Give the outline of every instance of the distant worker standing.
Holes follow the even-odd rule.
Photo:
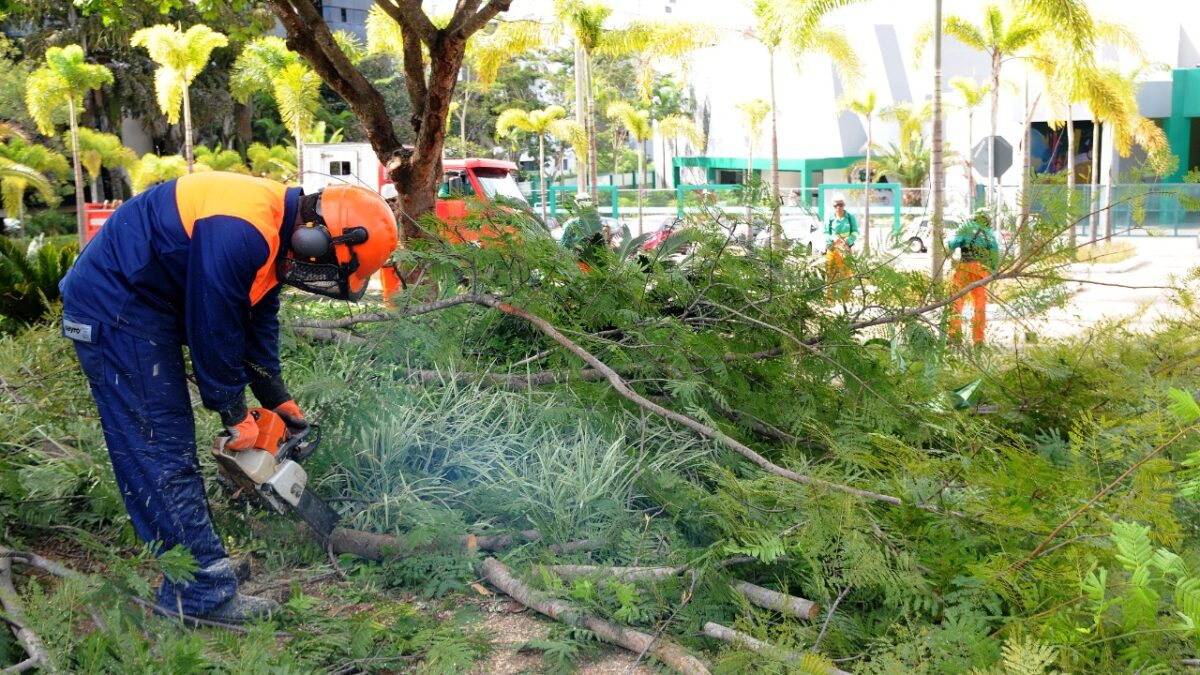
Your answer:
[[[827,282],[830,297],[845,300],[848,296],[850,288],[840,282],[851,277],[847,260],[859,234],[858,224],[854,215],[846,211],[844,197],[838,193],[833,200],[834,214],[826,221],[825,228],[827,254]],[[839,289],[834,293],[835,283]]]
[[[987,277],[999,265],[999,247],[990,226],[990,216],[986,210],[980,208],[972,219],[962,224],[947,245],[948,252],[952,255],[956,249],[960,251],[960,257],[955,266],[951,286],[951,294],[955,294],[970,285]],[[961,316],[964,304],[969,295],[973,304],[972,333],[974,345],[983,344],[986,324],[987,288],[981,284],[954,301],[947,335],[952,340],[958,339],[961,333]]]
[[[230,173],[204,172],[185,176],[140,193],[113,213],[61,283],[64,337],[71,338],[97,404],[115,477],[136,535],[162,552],[182,544],[199,563],[192,582],[162,581],[156,602],[166,612],[234,623],[267,616],[277,605],[268,599],[238,594],[235,570],[212,524],[197,456],[194,421],[182,348],[187,345],[203,406],[218,413],[229,437],[225,447],[236,451],[254,447],[259,428],[248,411],[244,390],[248,384],[262,407],[272,409],[295,428],[308,424],[281,378],[278,317],[281,283],[336,299],[359,300],[370,279],[397,247],[396,220],[380,195],[359,186],[332,186],[312,196],[270,180]]]

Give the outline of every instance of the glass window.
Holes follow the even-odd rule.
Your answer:
[[[487,197],[494,198],[498,196],[503,198],[522,202],[526,201],[513,176],[507,170],[500,168],[475,168],[475,175]]]
[[[349,161],[333,161],[329,163],[329,169],[328,173],[333,176],[347,176],[352,175],[351,164]]]

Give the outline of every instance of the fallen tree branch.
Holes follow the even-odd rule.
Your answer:
[[[587,565],[544,565],[538,567],[542,570],[550,572],[568,580],[590,576],[597,576],[612,577],[625,582],[649,579],[658,580],[678,576],[687,571],[688,567],[607,567]]]
[[[754,652],[774,656],[791,664],[799,663],[804,659],[803,655],[792,651],[783,649],[757,639],[747,634],[713,622],[707,622],[704,626],[704,634],[709,637],[742,647]],[[850,675],[850,673],[828,665],[826,672],[830,675]]]
[[[541,533],[536,530],[527,530],[518,532],[492,535],[463,535],[436,541],[426,546],[410,547],[397,536],[338,527],[329,535],[328,542],[334,553],[347,553],[370,560],[381,560],[398,553],[433,550],[447,545],[467,551],[479,551],[497,552],[506,550],[518,544],[534,542],[541,540]],[[556,553],[568,553],[598,549],[604,544],[596,540],[581,540],[549,545],[549,550]]]
[[[292,331],[297,335],[312,340],[337,344],[361,345],[369,343],[369,340],[344,331],[328,328],[301,326],[293,326]]]
[[[810,621],[815,619],[819,611],[819,605],[807,599],[782,593],[742,581],[738,581],[733,584],[734,589],[746,597],[749,602],[759,607],[776,611]]]
[[[506,566],[495,558],[487,558],[481,565],[481,574],[484,579],[516,601],[544,615],[569,625],[590,630],[603,640],[615,644],[635,653],[648,653],[675,671],[688,675],[706,675],[710,672],[703,663],[676,645],[666,640],[655,640],[653,636],[638,630],[612,623],[601,618],[584,613],[563,601],[549,596],[532,589],[514,577]]]
[[[47,672],[58,672],[39,636],[25,625],[24,611],[12,581],[12,554],[0,558],[0,602],[6,614],[6,621],[10,624],[17,641],[25,651],[29,658],[13,668],[21,668],[11,672],[20,672],[28,667],[37,667]]]

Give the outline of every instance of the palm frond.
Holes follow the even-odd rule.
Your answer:
[[[540,23],[532,21],[507,21],[498,23],[492,31],[486,34],[476,33],[468,42],[466,49],[466,60],[474,69],[479,82],[485,91],[490,89],[495,82],[500,68],[514,58],[539,47],[543,44],[543,30]]]
[[[401,60],[403,59],[403,36],[401,26],[394,20],[378,5],[372,4],[368,12],[365,24],[367,50],[368,54],[385,54]]]
[[[659,132],[662,136],[667,138],[682,137],[689,141],[693,146],[699,148],[704,146],[704,134],[701,128],[692,118],[678,114],[664,116],[659,122]]]

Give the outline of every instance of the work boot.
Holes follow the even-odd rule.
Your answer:
[[[249,557],[244,557],[235,561],[233,565],[235,576],[239,584],[244,584],[249,580],[252,570],[252,564]]]
[[[266,598],[236,593],[233,597],[199,618],[226,623],[240,624],[251,621],[267,619],[281,607],[278,603]]]

